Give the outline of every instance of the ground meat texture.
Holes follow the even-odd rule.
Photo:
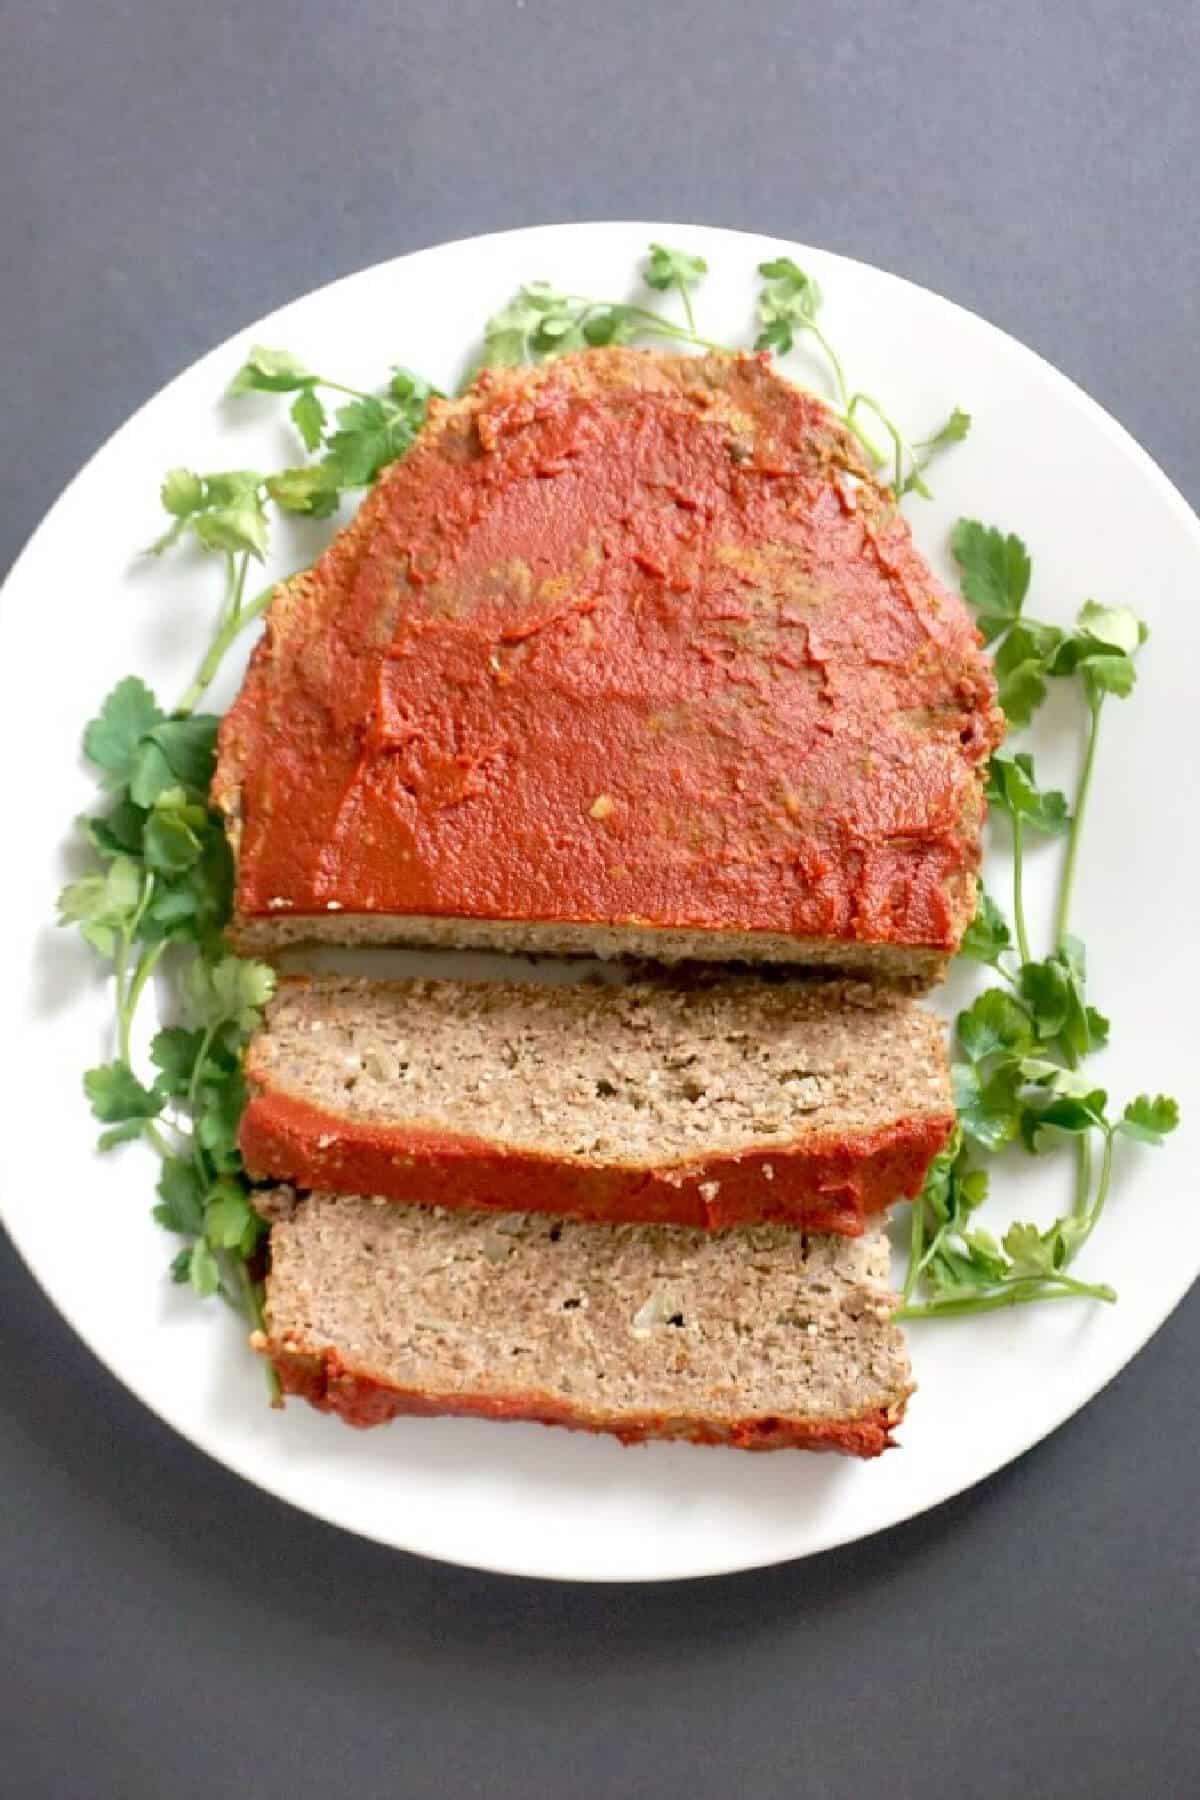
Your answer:
[[[662,1221],[712,1229],[770,1219],[812,1231],[859,1233],[869,1215],[920,1191],[930,1160],[947,1140],[954,1118],[941,1025],[908,998],[858,982],[803,978],[774,984],[752,977],[549,987],[507,982],[378,982],[324,977],[282,983],[247,1057],[249,1100],[239,1140],[251,1174],[340,1193],[364,1192],[464,1209],[542,1211],[606,1221]]]
[[[628,1442],[670,1437],[757,1451],[797,1447],[874,1457],[888,1446],[913,1383],[887,1285],[888,1244],[877,1228],[858,1240],[810,1237],[766,1227],[714,1235],[663,1227],[606,1227],[511,1215],[496,1220],[368,1199],[275,1195],[267,1202],[273,1221],[265,1325],[254,1345],[275,1363],[284,1389],[357,1426],[376,1425],[403,1413],[458,1414],[555,1424],[616,1435]]]

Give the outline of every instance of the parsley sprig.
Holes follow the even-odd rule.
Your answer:
[[[1032,756],[999,749],[990,760],[986,790],[993,815],[1008,819],[1012,849],[1013,932],[995,900],[980,887],[976,916],[964,938],[961,955],[991,969],[1006,985],[989,987],[957,1017],[952,1075],[958,1122],[952,1142],[932,1166],[923,1193],[914,1205],[901,1317],[967,1314],[1028,1302],[1077,1297],[1114,1301],[1111,1286],[1081,1281],[1068,1270],[1094,1231],[1108,1202],[1116,1147],[1121,1139],[1157,1145],[1179,1124],[1178,1104],[1167,1096],[1139,1095],[1114,1118],[1106,1091],[1080,1065],[1109,1041],[1109,1020],[1088,1000],[1086,947],[1070,928],[1078,853],[1093,777],[1101,716],[1108,696],[1128,696],[1136,682],[1135,658],[1149,631],[1131,611],[1084,603],[1072,632],[1031,620],[1022,611],[1031,580],[1031,560],[1020,538],[962,519],[951,537],[965,596],[975,609],[984,637],[995,646],[1001,700],[1013,726],[1028,724],[1055,679],[1073,679],[1082,690],[1087,724],[1075,799],[1039,786]],[[1076,1179],[1071,1210],[1044,1229],[1030,1223],[1013,1224],[999,1243],[973,1219],[987,1197],[989,1176],[977,1160],[1017,1143],[1034,1156],[1073,1143]],[[1051,951],[1041,960],[1032,955],[1024,901],[1023,871],[1027,834],[1066,839]],[[1094,1149],[1098,1141],[1101,1161],[1094,1181]]]
[[[891,444],[891,484],[898,499],[913,491],[925,498],[932,498],[923,474],[939,451],[967,438],[971,423],[970,415],[956,406],[943,424],[927,438],[910,443],[875,397],[849,386],[842,361],[818,320],[823,298],[819,284],[790,258],[784,256],[759,264],[758,271],[764,282],[756,305],[759,330],[755,348],[769,349],[779,355],[788,355],[805,335],[818,344],[832,371],[838,409],[877,468],[889,459],[863,427],[861,414],[869,411],[886,432]]]
[[[231,914],[232,864],[222,822],[209,803],[219,720],[196,709],[236,639],[264,612],[278,583],[246,599],[249,564],[266,560],[272,509],[320,518],[332,514],[347,493],[367,486],[412,443],[435,390],[405,369],[394,369],[386,391],[374,396],[317,374],[286,352],[254,347],[228,391],[293,394],[290,415],[311,460],[276,471],[230,470],[202,475],[182,466],[168,471],[159,494],[171,524],[150,550],[159,556],[186,536],[220,560],[223,590],[212,637],[193,681],[169,714],[137,675],[120,680],[84,731],[83,749],[104,794],[104,807],[82,823],[94,854],[93,868],[59,895],[59,922],[73,925],[114,971],[114,1056],[84,1074],[84,1092],[99,1123],[102,1152],[136,1140],[149,1144],[161,1159],[155,1219],[184,1242],[170,1266],[172,1276],[204,1296],[220,1293],[254,1323],[261,1322],[261,1263],[266,1226],[254,1209],[236,1138],[245,1096],[241,1056],[275,984],[269,966],[231,954],[221,936]],[[159,968],[170,969],[177,1021],[152,1035],[143,1069],[135,1068],[135,1026],[140,1002]],[[347,397],[331,419],[318,390]]]
[[[703,257],[652,243],[649,247],[649,255],[642,272],[646,285],[658,291],[675,290],[680,296],[689,331],[695,332],[695,322],[690,292],[707,274],[708,265]]]
[[[485,322],[481,352],[468,377],[472,379],[481,368],[537,363],[577,350],[630,344],[654,337],[717,352],[725,347],[697,333],[691,294],[707,274],[707,264],[701,257],[655,244],[651,246],[640,273],[646,286],[657,291],[675,290],[681,298],[686,323],[680,324],[652,308],[635,303],[600,299],[555,289],[552,284],[539,280],[524,284],[507,304]]]
[[[250,600],[245,599],[250,561],[264,562],[269,546],[272,506],[281,513],[322,519],[333,515],[348,495],[372,485],[384,468],[407,451],[425,419],[435,388],[411,371],[397,366],[384,393],[374,395],[311,371],[289,352],[254,346],[226,390],[233,397],[253,392],[295,395],[288,412],[311,459],[267,474],[257,470],[221,471],[204,475],[182,466],[167,472],[159,498],[172,523],[148,550],[159,556],[186,536],[223,558],[224,596],[213,640],[180,706],[187,712],[199,703],[233,643],[265,611],[277,584],[272,583]],[[331,418],[319,394],[322,389],[348,398]]]
[[[683,324],[641,304],[603,299],[558,290],[543,280],[528,283],[484,325],[482,351],[469,372],[471,379],[482,368],[537,363],[583,348],[631,344],[657,338],[710,351],[729,349],[697,332],[692,295],[708,271],[705,259],[682,250],[652,243],[639,273],[648,289],[678,294],[684,314]],[[910,443],[876,398],[849,385],[842,362],[818,319],[823,298],[818,283],[789,258],[783,257],[758,265],[763,281],[757,304],[758,333],[754,347],[786,356],[806,334],[821,347],[832,373],[835,407],[877,469],[890,462],[890,479],[898,499],[912,492],[931,498],[924,475],[935,455],[968,436],[971,416],[957,406],[936,432]],[[867,431],[863,416],[869,412],[884,429],[890,444],[890,457]]]
[[[62,891],[59,920],[78,925],[85,939],[114,968],[116,1056],[84,1074],[84,1092],[102,1129],[98,1146],[105,1151],[138,1139],[150,1144],[162,1161],[155,1217],[186,1240],[171,1271],[202,1295],[219,1291],[257,1322],[261,1297],[254,1263],[265,1228],[251,1207],[235,1136],[244,1098],[240,1052],[274,986],[269,967],[228,954],[219,935],[229,916],[232,870],[223,827],[208,803],[218,720],[182,707],[167,716],[145,683],[131,675],[117,684],[84,732],[84,751],[106,793],[107,807],[84,822],[98,867]],[[160,1030],[151,1040],[145,1079],[134,1068],[134,1026],[140,1000],[167,951],[173,951],[181,983],[183,1022]]]

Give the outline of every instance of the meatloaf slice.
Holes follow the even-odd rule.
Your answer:
[[[421,981],[378,983],[328,977],[282,983],[248,1055],[249,1102],[241,1126],[241,1148],[251,1174],[320,1189],[462,1208],[554,1213],[602,1221],[667,1222],[710,1229],[769,1220],[814,1231],[858,1234],[868,1216],[920,1190],[930,1160],[947,1140],[954,1121],[941,1028],[936,1020],[894,991],[821,979],[777,985],[742,977],[687,987],[664,981],[619,987]]]
[[[886,1448],[913,1386],[902,1336],[893,1321],[886,1240],[878,1229],[857,1240],[810,1237],[765,1226],[716,1235],[663,1226],[599,1226],[519,1214],[491,1218],[365,1198],[314,1196],[297,1203],[278,1189],[265,1202],[273,1217],[264,1329],[253,1342],[275,1364],[284,1390],[363,1427],[401,1414],[465,1414],[534,1421],[614,1434],[626,1441],[678,1438],[755,1450],[798,1447],[873,1457]]]
[[[825,406],[775,375],[764,356],[685,357],[617,348],[584,352],[537,368],[485,372],[461,401],[437,406],[411,452],[390,470],[312,570],[279,589],[238,699],[222,725],[214,798],[226,815],[237,860],[235,936],[257,950],[303,939],[823,963],[930,981],[956,946],[973,910],[985,760],[1001,731],[991,674],[966,609],[931,575],[890,495],[871,479],[852,437]]]

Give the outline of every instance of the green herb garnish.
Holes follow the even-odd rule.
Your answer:
[[[697,332],[691,295],[708,271],[705,259],[678,249],[652,243],[641,271],[645,284],[656,291],[677,293],[683,305],[684,325],[642,305],[558,291],[546,282],[530,282],[485,323],[481,353],[469,372],[469,380],[482,368],[538,363],[575,350],[661,339],[715,352],[729,349]],[[758,266],[764,280],[757,303],[758,333],[754,347],[786,356],[806,334],[822,349],[833,377],[835,410],[853,432],[876,469],[890,460],[892,485],[898,499],[912,492],[931,497],[923,475],[936,454],[966,438],[971,417],[959,407],[930,436],[910,443],[874,397],[849,387],[841,361],[817,318],[823,301],[818,284],[789,258],[779,258]],[[888,435],[890,457],[876,443],[863,424],[865,414],[872,414]]]
[[[105,809],[82,822],[96,857],[94,868],[59,895],[59,922],[76,925],[94,951],[113,966],[115,1004],[114,1058],[84,1074],[84,1093],[100,1125],[100,1150],[141,1139],[162,1159],[155,1219],[186,1242],[170,1265],[171,1275],[204,1296],[220,1293],[256,1325],[261,1322],[261,1250],[267,1227],[254,1209],[236,1138],[245,1097],[241,1055],[274,986],[269,966],[231,954],[221,935],[231,915],[232,865],[222,822],[209,803],[219,719],[195,710],[234,641],[265,611],[277,584],[246,600],[249,563],[266,559],[271,509],[320,517],[333,513],[347,492],[367,486],[410,446],[435,390],[407,370],[395,369],[385,393],[370,395],[314,373],[287,352],[255,347],[228,391],[293,394],[290,415],[312,461],[267,474],[244,469],[203,474],[181,467],[168,471],[159,494],[171,524],[150,549],[159,556],[187,534],[219,559],[224,577],[218,620],[194,681],[170,713],[136,675],[118,682],[84,732],[83,749],[105,795]],[[140,1001],[169,950],[178,1022],[159,1031],[148,1044],[149,1069],[135,1070],[134,1028]],[[330,420],[318,389],[348,397]]]
[[[680,296],[689,330],[695,331],[695,322],[689,290],[698,285],[707,273],[708,264],[702,257],[656,244],[650,244],[648,258],[643,267],[643,278],[647,286],[660,291],[675,289]]]
[[[1072,632],[1031,621],[1022,612],[1032,576],[1030,558],[1020,538],[962,519],[951,537],[965,595],[995,653],[1001,701],[1014,727],[1028,723],[1055,679],[1075,679],[1085,700],[1087,729],[1074,801],[1038,785],[1032,756],[998,749],[988,765],[987,794],[993,815],[1007,817],[1011,834],[1014,937],[998,904],[980,887],[976,916],[963,940],[961,955],[992,968],[1007,986],[989,988],[957,1017],[952,1075],[958,1122],[953,1141],[933,1165],[913,1212],[902,1317],[967,1314],[1033,1301],[1075,1297],[1115,1300],[1112,1287],[1079,1281],[1068,1269],[1096,1227],[1108,1200],[1116,1143],[1122,1138],[1158,1145],[1178,1123],[1178,1106],[1166,1096],[1139,1096],[1113,1117],[1107,1093],[1080,1065],[1108,1041],[1109,1021],[1088,999],[1085,945],[1069,929],[1078,852],[1094,769],[1100,720],[1107,695],[1128,696],[1136,682],[1135,657],[1149,633],[1131,611],[1084,604]],[[1064,1144],[1074,1146],[1075,1180],[1072,1208],[1045,1229],[1024,1222],[1011,1226],[999,1243],[972,1221],[987,1195],[988,1176],[977,1160],[1016,1143],[1037,1156]],[[1028,833],[1066,838],[1052,948],[1042,960],[1032,955],[1024,901],[1024,850]],[[1093,1182],[1093,1148],[1100,1145],[1099,1173]]]
[[[892,447],[892,485],[898,499],[914,491],[926,499],[932,496],[922,476],[939,451],[967,438],[971,416],[956,406],[943,425],[928,437],[911,445],[879,402],[870,395],[850,388],[841,360],[818,320],[823,298],[818,283],[787,256],[759,264],[758,272],[764,279],[756,308],[760,328],[755,345],[783,355],[792,351],[801,338],[808,336],[819,345],[831,369],[840,413],[877,467],[888,459],[863,427],[861,413],[870,412],[887,433]]]
[[[137,677],[119,683],[84,732],[84,748],[110,798],[109,809],[84,822],[98,859],[97,871],[63,889],[59,919],[79,925],[88,944],[114,966],[116,1057],[84,1074],[84,1093],[102,1126],[101,1150],[141,1138],[163,1159],[156,1218],[190,1241],[171,1269],[202,1293],[221,1292],[257,1323],[261,1296],[253,1265],[265,1227],[251,1208],[235,1135],[243,1101],[241,1050],[273,988],[274,976],[268,966],[227,954],[219,936],[229,916],[231,868],[223,827],[207,801],[214,759],[217,719],[180,710],[168,717]],[[186,1023],[159,1031],[148,1048],[153,1071],[144,1079],[134,1071],[133,1027],[140,999],[167,949],[174,949]],[[230,1230],[236,1204],[240,1229]]]
[[[208,803],[218,720],[195,710],[233,643],[265,611],[275,585],[247,599],[248,567],[268,554],[272,510],[324,519],[410,447],[436,390],[403,368],[375,395],[318,374],[285,350],[254,347],[228,391],[291,395],[289,413],[307,458],[276,471],[171,469],[160,491],[169,526],[151,549],[160,555],[187,535],[221,563],[223,595],[211,641],[188,691],[170,712],[135,675],[118,683],[84,733],[84,748],[106,798],[103,809],[83,823],[96,856],[93,869],[62,891],[59,912],[114,969],[115,1055],[83,1078],[104,1150],[142,1139],[161,1157],[155,1219],[183,1241],[170,1272],[201,1295],[222,1294],[255,1323],[261,1318],[261,1251],[266,1228],[254,1209],[236,1138],[245,1098],[241,1054],[273,989],[271,968],[230,954],[221,934],[231,915],[232,866],[221,822]],[[953,537],[965,592],[995,653],[1002,702],[1014,726],[1032,718],[1052,679],[1076,678],[1087,702],[1088,731],[1075,799],[1040,788],[1030,756],[997,752],[988,771],[991,804],[1013,829],[1013,928],[983,889],[961,953],[996,972],[999,981],[959,1016],[953,1072],[959,1127],[914,1207],[904,1315],[948,1315],[1076,1294],[1112,1299],[1112,1289],[1079,1281],[1067,1271],[1106,1205],[1117,1140],[1157,1144],[1179,1121],[1174,1101],[1139,1095],[1114,1118],[1106,1094],[1079,1067],[1107,1039],[1108,1023],[1087,998],[1084,947],[1068,930],[1080,830],[1087,805],[1104,700],[1131,692],[1145,628],[1130,612],[1086,604],[1072,633],[1025,617],[1030,561],[1020,539],[962,520]],[[480,366],[541,361],[573,349],[654,339],[721,350],[696,330],[692,296],[707,271],[702,257],[653,244],[641,272],[648,289],[678,297],[683,324],[641,304],[590,298],[530,282],[486,324]],[[967,436],[970,416],[958,409],[928,438],[908,441],[874,399],[852,388],[820,320],[821,290],[792,260],[782,257],[761,266],[758,347],[787,355],[807,336],[827,358],[839,410],[878,466],[885,459],[863,430],[870,413],[888,434],[894,492],[928,494],[922,475],[933,455]],[[1065,1142],[1076,1145],[1075,1205],[1047,1230],[1017,1224],[997,1243],[974,1219],[986,1197],[988,1176],[977,1160],[1018,1141],[1033,1155]],[[1066,838],[1054,947],[1040,962],[1030,955],[1021,865],[1028,833]],[[135,1069],[134,1029],[139,1003],[159,967],[171,971],[179,1019],[151,1038],[146,1069]],[[1100,1175],[1092,1186],[1092,1144],[1101,1143]]]

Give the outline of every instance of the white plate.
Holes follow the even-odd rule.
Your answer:
[[[622,297],[651,238],[703,252],[713,271],[697,302],[707,333],[746,343],[757,261],[787,251],[818,275],[826,293],[825,321],[855,385],[881,396],[916,436],[960,403],[975,415],[972,437],[935,467],[936,501],[907,503],[919,543],[947,577],[946,531],[962,512],[1017,530],[1033,550],[1035,614],[1066,621],[1084,597],[1134,606],[1153,626],[1138,694],[1108,708],[1076,910],[1092,954],[1094,998],[1115,1022],[1102,1073],[1116,1097],[1165,1087],[1196,1116],[1199,977],[1192,948],[1200,865],[1195,831],[1200,525],[1175,489],[1121,428],[1049,365],[981,320],[897,278],[835,256],[733,232],[672,225],[594,224],[527,230],[443,246],[376,267],[307,296],[243,332],[172,382],[115,435],[60,498],[9,577],[0,631],[8,683],[3,729],[8,853],[0,911],[9,944],[3,1195],[8,1230],[40,1283],[88,1345],[131,1390],[193,1443],[255,1483],[324,1519],[394,1546],[478,1567],[556,1578],[667,1579],[726,1571],[804,1556],[900,1522],[979,1481],[1063,1422],[1118,1372],[1178,1302],[1200,1267],[1200,1222],[1185,1130],[1162,1151],[1123,1146],[1111,1207],[1078,1272],[1117,1284],[1119,1305],[1061,1304],[911,1330],[918,1389],[897,1450],[875,1463],[658,1446],[637,1449],[535,1426],[414,1420],[362,1435],[296,1405],[274,1414],[234,1317],[168,1285],[164,1271],[175,1244],[150,1220],[152,1158],[138,1146],[100,1159],[80,1092],[80,1070],[106,1054],[110,998],[97,964],[74,935],[53,928],[55,891],[74,864],[67,826],[95,797],[77,753],[81,726],[116,679],[133,669],[171,698],[189,679],[215,599],[216,572],[198,559],[136,564],[130,554],[158,530],[157,485],[167,466],[276,466],[291,452],[282,407],[268,398],[220,404],[222,388],[252,341],[290,348],[327,375],[371,387],[398,361],[452,384],[483,318],[523,280],[544,277],[575,290]],[[996,1212],[1051,1217],[1065,1203],[1066,1158],[1030,1159],[1006,1157]],[[1033,739],[1050,776],[1071,780],[1078,719],[1064,704]],[[275,533],[278,571],[311,556],[320,538],[313,529]],[[1045,931],[1052,847],[1032,856],[1033,916]],[[794,373],[818,382],[820,366],[796,355]],[[227,704],[237,670],[214,699]]]

